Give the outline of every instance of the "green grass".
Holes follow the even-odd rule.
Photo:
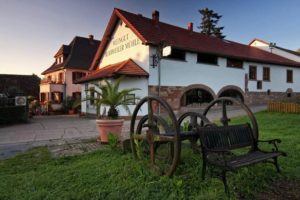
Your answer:
[[[116,150],[106,149],[85,155],[54,159],[50,157],[49,153],[46,148],[38,148],[31,150],[26,153],[7,160],[0,161],[0,199],[115,199],[222,199],[226,198],[222,183],[219,179],[208,176],[203,182],[200,175],[202,163],[201,156],[192,153],[189,147],[184,144],[181,162],[173,178],[159,176],[147,169],[145,161],[137,161],[133,159],[131,154],[124,154]],[[294,114],[270,113],[263,112],[256,114],[260,131],[260,139],[282,138],[280,149],[288,153],[288,157],[283,157],[278,160],[282,171],[282,175],[276,173],[274,166],[269,164],[260,164],[239,170],[238,173],[229,173],[228,179],[232,199],[239,198],[253,199],[258,192],[266,190],[275,182],[284,179],[300,179],[300,115]],[[241,122],[243,118],[234,119],[235,124]]]

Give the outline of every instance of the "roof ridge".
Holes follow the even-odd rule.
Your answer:
[[[162,24],[173,27],[177,29],[179,29],[183,31],[186,31],[187,33],[191,33],[191,31],[185,28],[172,24],[161,21],[156,22],[159,24]],[[192,31],[193,34],[197,34],[208,38],[220,40],[226,40],[232,42],[234,42],[234,41],[229,40],[225,39],[218,38],[214,36],[208,35],[200,32]],[[135,16],[144,18],[150,21],[151,23],[152,19],[151,18],[143,16],[143,15],[141,16],[137,14],[130,12],[117,8],[115,8],[116,10],[127,13],[132,15],[136,15]],[[236,43],[241,44],[247,46],[249,46],[241,43],[235,42]],[[134,27],[131,23],[127,20],[132,26],[133,27]],[[125,19],[127,18],[122,15]],[[141,32],[140,34],[142,35]]]
[[[116,72],[120,70],[124,67],[127,65],[125,64],[129,64],[127,63],[131,60],[130,59],[126,59],[128,60],[125,60],[121,62],[120,63],[122,64],[113,71]]]

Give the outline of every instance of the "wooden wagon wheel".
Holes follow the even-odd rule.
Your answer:
[[[193,152],[199,152],[200,150],[199,146],[197,144],[198,137],[197,128],[202,127],[208,126],[213,124],[203,115],[197,112],[184,112],[178,119],[178,123],[181,128],[181,139],[188,139],[190,141],[192,149],[195,151]],[[190,133],[195,133],[194,137],[190,135]],[[187,122],[188,124],[187,126],[183,123]],[[186,138],[185,137],[186,134]]]
[[[247,106],[242,102],[234,98],[230,97],[220,97],[211,102],[205,109],[203,113],[204,116],[206,116],[211,108],[215,105],[217,104],[221,104],[222,108],[222,116],[220,119],[221,124],[224,126],[228,126],[229,123],[231,119],[229,117],[228,119],[227,110],[227,106],[231,104],[235,104],[240,106],[246,113],[249,119],[250,119],[250,123],[255,139],[258,139],[258,127],[256,119],[254,116],[254,115],[248,106]]]
[[[130,130],[131,147],[135,158],[140,158],[143,156],[149,156],[150,162],[150,168],[153,169],[163,175],[170,176],[175,172],[179,158],[180,154],[180,137],[179,133],[180,129],[178,125],[177,120],[170,106],[162,99],[158,97],[153,96],[149,96],[143,98],[137,105],[133,113],[131,121]],[[135,128],[135,124],[137,117],[138,112],[144,104],[148,104],[148,114],[141,119]],[[158,115],[153,107],[155,103],[159,106],[162,111],[162,115]]]
[[[209,121],[206,116],[197,112],[184,112],[178,119],[178,124],[181,126],[184,121],[188,119],[189,123],[188,131],[192,131],[194,128],[196,131],[197,127],[205,126],[213,123]],[[187,118],[191,118],[189,119]]]

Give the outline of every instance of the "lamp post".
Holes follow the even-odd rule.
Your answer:
[[[157,94],[160,98],[161,88],[161,61],[162,57],[167,56],[171,54],[171,48],[170,46],[166,46],[164,41],[161,41],[156,50],[156,53],[151,56],[150,55],[150,59],[152,63],[150,63],[150,66],[154,67],[153,68],[157,67],[158,75],[158,83]],[[158,108],[158,113],[160,113],[160,104]]]

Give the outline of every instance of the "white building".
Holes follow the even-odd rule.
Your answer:
[[[300,63],[250,46],[209,36],[193,31],[193,24],[189,22],[186,29],[167,24],[159,21],[159,11],[153,11],[151,20],[139,14],[134,14],[115,8],[111,17],[91,67],[92,73],[80,81],[83,91],[91,86],[88,82],[108,78],[113,78],[122,74],[129,75],[121,87],[135,87],[142,88],[135,95],[142,97],[150,94],[157,95],[159,90],[159,95],[166,99],[175,110],[185,109],[189,107],[199,106],[220,96],[232,96],[240,99],[248,103],[266,103],[267,100],[300,94],[300,79],[294,77],[300,77]],[[82,105],[82,113],[95,113],[94,106],[85,101]],[[161,57],[161,51],[164,46],[171,46],[171,54],[166,57]],[[126,67],[126,70],[120,70],[130,59],[135,67]],[[120,109],[120,115],[127,115],[124,111]],[[107,75],[106,70],[113,72]],[[82,91],[83,98],[87,95]],[[161,60],[155,59],[160,56]]]
[[[89,72],[89,68],[99,45],[100,41],[94,39],[92,35],[90,35],[89,38],[85,38],[76,36],[69,45],[62,45],[54,57],[55,61],[50,67],[43,72],[44,78],[41,82],[40,87],[40,101],[43,105],[44,102],[51,102],[52,107],[54,110],[58,110],[62,108],[62,103],[67,97],[75,99],[81,97],[81,88],[80,84],[75,84],[75,81],[83,77]]]

